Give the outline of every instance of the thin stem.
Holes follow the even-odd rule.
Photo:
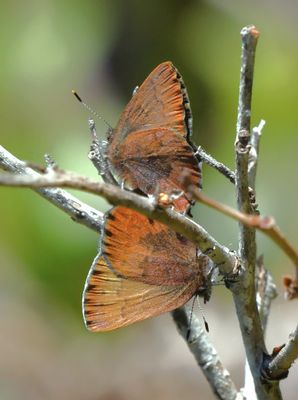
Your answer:
[[[245,27],[241,30],[242,44],[241,66],[240,77],[240,81],[239,100],[238,105],[237,128],[237,134],[244,130],[250,132],[251,106],[252,91],[253,81],[254,67],[255,57],[255,52],[259,34],[259,32],[254,25],[249,26]]]
[[[196,155],[199,160],[205,163],[215,169],[226,177],[231,183],[235,184],[235,173],[222,163],[213,158],[213,157],[204,151],[201,147],[196,147],[193,143],[193,147],[194,147],[196,151]]]
[[[251,208],[249,192],[248,166],[250,146],[249,144],[250,138],[251,101],[252,93],[254,67],[255,53],[259,33],[254,26],[249,26],[242,29],[241,33],[242,39],[242,46],[241,63],[238,110],[236,133],[236,141],[235,145],[236,151],[236,179],[237,201],[238,209],[247,214],[251,213]],[[239,248],[239,253],[242,259],[247,261],[249,266],[254,266],[256,257],[255,233],[254,229],[248,228],[240,223]]]
[[[273,392],[276,399],[279,398],[279,390],[276,384],[269,384],[264,385],[260,379],[260,371],[263,360],[263,355],[266,351],[261,323],[256,302],[255,279],[256,248],[255,229],[241,223],[239,225],[239,243],[238,254],[241,261],[241,267],[239,272],[240,280],[236,284],[232,285],[232,291],[237,314],[247,359],[254,382],[256,394],[259,400],[268,399]],[[242,41],[242,46],[238,110],[235,147],[236,155],[236,167],[235,171],[236,183],[237,207],[240,212],[247,214],[254,212],[250,202],[248,164],[249,166],[250,138],[251,105],[255,52],[259,33],[254,26],[249,26],[242,29],[241,33]]]
[[[209,336],[198,318],[193,313],[190,321],[191,310],[186,306],[173,310],[172,315],[177,326],[179,332],[186,342],[190,350],[193,354],[197,362],[213,390],[215,395],[218,399],[227,400],[242,399],[242,396],[238,393],[234,383],[231,378],[229,372],[224,367],[213,345],[210,341]]]
[[[211,208],[216,210],[229,217],[240,222],[245,225],[249,227],[253,227],[262,232],[273,240],[293,262],[296,268],[298,268],[298,252],[295,247],[291,244],[276,224],[273,217],[264,217],[257,215],[245,214],[231,207],[218,202],[216,200],[212,199],[205,195],[195,187],[191,187],[189,191],[192,195],[194,199],[201,203],[206,205]]]

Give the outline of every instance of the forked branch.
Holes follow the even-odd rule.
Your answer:
[[[122,205],[133,209],[151,218],[164,223],[174,230],[182,234],[186,237],[191,240],[217,265],[223,274],[228,274],[232,272],[237,260],[234,254],[211,237],[204,228],[190,219],[168,208],[163,208],[156,204],[152,200],[129,191],[123,190],[113,185],[108,184],[92,180],[77,174],[60,170],[51,169],[44,174],[30,175],[18,175],[7,173],[0,174],[0,185],[19,187],[27,187],[32,189],[56,187],[62,187],[80,190],[101,196],[107,200],[111,205]]]

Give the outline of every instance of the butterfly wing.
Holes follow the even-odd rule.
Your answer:
[[[127,208],[118,206],[111,210],[106,216],[106,220],[101,245],[101,252],[108,264],[114,273],[122,277],[143,282],[148,284],[159,285],[178,286],[185,285],[190,281],[196,281],[199,286],[200,279],[203,274],[203,270],[197,260],[197,251],[195,245],[190,241],[174,231],[170,230],[167,226],[155,220],[151,220],[137,212]]]
[[[171,62],[163,62],[154,69],[135,93],[125,108],[115,129],[113,135],[113,141],[118,143],[124,139],[129,133],[139,130],[151,129],[158,127],[166,127],[174,129],[182,136],[187,138],[191,135],[192,129],[192,118],[189,101],[186,89],[180,74]]]
[[[89,330],[96,331],[108,331],[128,325],[141,320],[167,312],[179,307],[188,301],[195,294],[195,287],[194,283],[179,287],[150,285],[140,282],[122,278],[114,274],[107,265],[102,256],[96,257],[87,278],[83,295],[83,312],[85,324]]]
[[[119,175],[132,189],[137,188],[147,194],[165,193],[169,195],[175,191],[188,191],[182,176],[188,176],[187,185],[192,184],[199,187],[201,179],[201,174],[199,162],[194,155],[193,150],[183,137],[172,129],[164,128],[155,128],[148,131],[140,131],[132,133],[126,137],[113,154],[108,149],[108,157],[112,160],[112,164],[115,170]],[[187,193],[172,202],[176,211],[183,212],[188,208],[190,202]]]

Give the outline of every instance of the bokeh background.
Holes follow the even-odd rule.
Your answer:
[[[82,97],[114,126],[133,89],[158,63],[170,59],[178,67],[188,88],[194,117],[194,141],[220,160],[232,167],[234,162],[233,148],[237,105],[240,52],[240,29],[247,24],[255,24],[261,32],[256,59],[252,121],[255,126],[263,118],[267,122],[262,139],[257,186],[257,199],[262,213],[274,215],[282,229],[295,245],[298,231],[296,212],[298,191],[297,178],[297,104],[298,37],[297,32],[298,3],[290,0],[253,0],[249,2],[210,0],[119,1],[4,1],[0,2],[1,90],[1,144],[21,159],[43,164],[43,153],[50,153],[60,166],[96,178],[97,174],[87,158],[90,141],[87,124],[88,114],[71,95],[71,89],[76,88]],[[112,333],[92,334],[85,329],[81,315],[81,293],[88,270],[96,253],[98,237],[91,231],[73,222],[64,214],[29,190],[0,188],[0,272],[0,398],[9,400],[22,399],[122,400],[147,399],[213,399],[212,392],[183,341],[179,336],[169,315],[158,317]],[[204,312],[210,326],[210,335],[237,385],[241,387],[243,380],[243,351],[231,296],[223,287],[215,287],[211,302],[204,306]],[[289,333],[297,324],[297,304],[283,301],[281,278],[283,274],[293,272],[288,260],[274,244],[260,234],[258,248],[276,281],[280,295],[273,304],[267,335],[268,349],[285,342]],[[220,241],[234,249],[237,243],[237,225],[226,218],[200,205],[195,211],[195,217]],[[204,190],[210,197],[235,206],[234,189],[223,177],[204,166]],[[286,399],[296,399],[297,367],[282,385]],[[100,210],[107,210],[107,204],[99,198],[77,193],[79,197]],[[97,131],[104,135],[107,127],[97,120]]]

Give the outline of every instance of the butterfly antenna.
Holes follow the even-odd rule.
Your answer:
[[[72,93],[76,98],[91,114],[95,116],[99,119],[103,121],[107,126],[110,129],[108,130],[112,130],[113,129],[109,123],[99,114],[95,111],[86,103],[85,103],[75,90],[72,90]]]
[[[193,313],[195,302],[197,296],[196,295],[193,299],[190,315],[188,327],[186,336],[186,340],[188,341],[190,336],[191,330],[191,326]]]
[[[209,333],[209,326],[204,315],[203,310],[200,303],[199,298],[199,296],[196,296],[198,304],[198,307],[201,313],[201,314],[204,324],[206,332]]]

